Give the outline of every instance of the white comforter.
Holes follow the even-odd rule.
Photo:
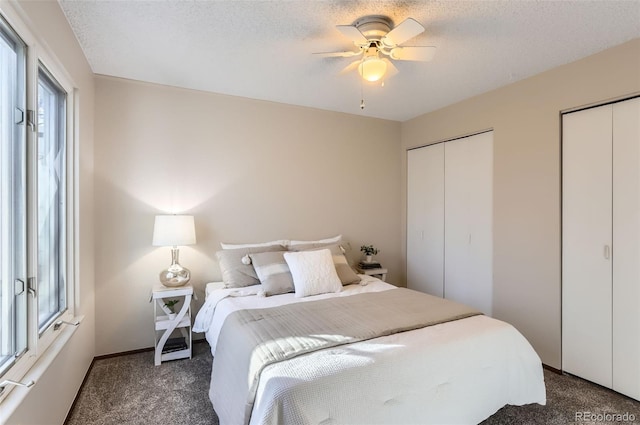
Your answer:
[[[545,389],[540,359],[523,336],[509,324],[484,316],[475,316],[469,318],[308,354],[266,367],[262,372],[250,424],[428,424],[470,424],[482,421],[506,404],[520,405],[531,403],[545,404]],[[348,285],[341,293],[320,295],[300,299],[291,294],[269,297],[258,297],[259,285],[240,290],[224,289],[211,293],[195,320],[194,332],[205,332],[215,357],[217,339],[225,319],[231,312],[245,308],[262,308],[337,296],[346,296],[363,292],[389,290],[396,288],[372,277],[361,276],[367,285]],[[222,425],[231,425],[227,419],[231,414],[222,406],[214,406]]]

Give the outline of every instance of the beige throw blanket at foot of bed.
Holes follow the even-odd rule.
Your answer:
[[[393,334],[477,315],[481,313],[467,306],[422,293],[402,288],[392,290],[292,304],[279,307],[236,311],[227,317],[219,337],[213,365],[211,393],[214,409],[222,408],[231,413],[229,423],[240,424],[249,422],[261,371],[267,365],[317,350]]]

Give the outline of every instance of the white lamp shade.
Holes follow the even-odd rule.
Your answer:
[[[176,246],[191,245],[196,243],[195,229],[194,222],[194,217],[190,215],[156,215],[155,220],[153,238],[153,246]]]
[[[358,71],[363,78],[368,81],[373,82],[380,80],[384,75],[386,71],[387,67],[386,62],[376,56],[370,56],[364,58],[358,67]]]

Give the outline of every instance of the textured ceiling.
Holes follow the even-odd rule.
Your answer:
[[[58,0],[94,72],[100,74],[251,98],[402,121],[592,54],[640,36],[640,1],[252,1],[200,1],[156,0],[152,1]],[[411,16],[426,27],[426,31],[404,45],[436,45],[438,50],[432,62],[395,62],[400,73],[381,84],[361,83],[357,72],[339,76],[338,72],[354,59],[348,58],[320,58],[310,53],[354,48],[334,27],[338,24],[351,24],[359,17],[373,14],[388,15],[396,24]],[[362,89],[367,107],[359,110]]]

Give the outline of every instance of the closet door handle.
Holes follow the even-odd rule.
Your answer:
[[[610,247],[609,245],[605,245],[604,248],[604,258],[608,260],[610,259]]]

